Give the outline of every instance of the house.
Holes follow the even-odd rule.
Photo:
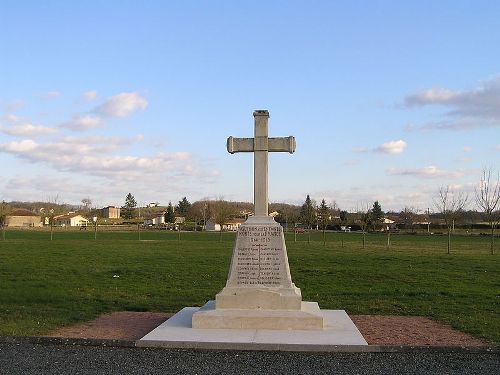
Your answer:
[[[144,225],[147,226],[154,226],[162,224],[165,224],[165,211],[161,212],[154,213],[145,217],[144,221]]]
[[[238,230],[238,229],[245,220],[246,219],[230,219],[223,225],[222,229],[225,231],[234,231]],[[221,230],[220,225],[214,222],[213,219],[209,219],[206,223],[205,229],[208,231],[219,231]]]
[[[24,209],[17,209],[10,212],[5,218],[5,226],[10,227],[36,227],[41,226],[41,217],[38,215],[28,210]]]
[[[174,224],[179,225],[179,224],[183,224],[185,223],[186,219],[185,217],[180,217],[176,216],[174,220]]]
[[[86,226],[89,224],[89,220],[82,216],[82,215],[75,213],[67,213],[69,214],[59,215],[54,217],[54,225],[59,226],[69,226],[73,227],[78,226]]]
[[[121,209],[119,207],[109,206],[102,209],[101,210],[101,216],[104,218],[109,218],[116,219],[120,218],[120,211]]]
[[[245,219],[241,219],[237,218],[236,219],[232,219],[227,222],[223,225],[223,230],[232,231],[237,231],[241,225],[241,224],[245,222]]]
[[[383,226],[382,229],[384,231],[395,230],[396,228],[395,221],[388,218],[384,218],[382,221]]]
[[[220,231],[220,225],[214,222],[213,219],[210,219],[206,221],[205,228],[206,231]]]

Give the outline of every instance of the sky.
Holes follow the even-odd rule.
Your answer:
[[[294,136],[298,145],[294,154],[272,152],[269,156],[269,201],[301,204],[307,195],[350,211],[379,200],[383,210],[401,210],[406,206],[421,210],[431,208],[441,186],[473,194],[483,168],[500,168],[500,1],[147,1],[48,1],[0,0],[0,201],[52,201],[77,204],[89,197],[95,206],[123,205],[129,191],[141,206],[153,201],[165,205],[186,196],[189,201],[218,198],[251,202],[253,198],[253,154],[226,152],[226,137],[253,137],[253,110],[266,109],[270,112],[269,137]]]

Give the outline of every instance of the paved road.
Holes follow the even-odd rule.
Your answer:
[[[366,353],[306,353],[278,352],[179,350],[154,348],[77,346],[27,343],[5,343],[0,343],[0,374],[145,374],[310,374],[454,374],[500,374],[500,353],[432,352]]]

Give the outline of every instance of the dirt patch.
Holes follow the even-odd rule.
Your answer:
[[[105,314],[90,322],[73,326],[63,327],[52,332],[47,336],[55,337],[97,339],[135,340],[137,340],[141,338],[172,316],[172,313],[138,312],[113,312],[115,313]]]
[[[437,346],[484,346],[488,343],[472,336],[455,330],[449,326],[423,317],[381,316],[375,315],[349,315],[370,345],[405,345],[424,346],[428,345]],[[140,312],[116,312],[101,316],[93,321],[83,324],[60,328],[52,332],[47,336],[70,338],[105,339],[128,340],[138,340],[174,314],[168,313]]]
[[[392,316],[362,315],[352,315],[350,316],[369,345],[399,345],[422,346],[483,346],[488,345],[488,343],[468,334],[456,330],[449,326],[424,317]]]

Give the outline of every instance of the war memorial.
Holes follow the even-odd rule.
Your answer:
[[[227,138],[227,148],[229,153],[254,152],[254,212],[238,230],[226,286],[210,301],[201,307],[186,307],[164,323],[142,338],[139,343],[144,345],[200,347],[226,348],[250,346],[263,348],[270,345],[278,348],[307,349],[322,348],[335,345],[368,345],[344,310],[321,310],[317,302],[302,301],[301,291],[292,281],[282,227],[268,213],[268,152],[295,152],[296,144],[294,137],[268,138],[268,125],[269,113],[266,109],[253,112],[255,124],[254,138]]]

